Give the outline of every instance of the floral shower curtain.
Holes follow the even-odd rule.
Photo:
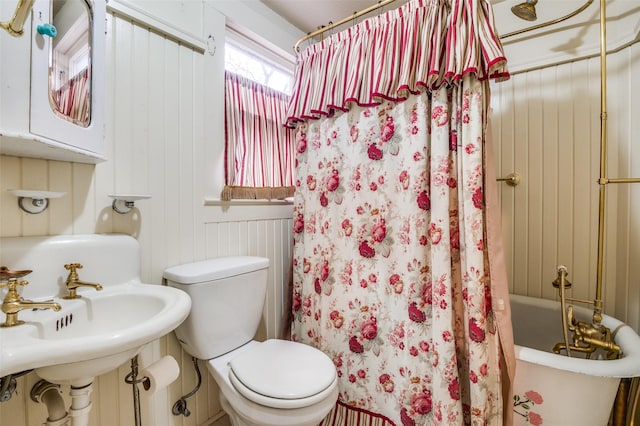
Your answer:
[[[288,111],[288,124],[296,129],[296,187],[294,213],[293,306],[292,339],[316,346],[332,357],[339,376],[340,397],[335,411],[325,420],[325,424],[430,425],[501,425],[510,423],[509,391],[515,365],[506,280],[500,257],[499,224],[486,212],[496,180],[486,167],[487,139],[488,78],[507,79],[506,61],[494,30],[491,8],[487,0],[413,0],[400,8],[364,22],[308,48],[298,56],[295,90]]]

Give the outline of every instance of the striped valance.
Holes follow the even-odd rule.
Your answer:
[[[300,121],[330,115],[336,110],[347,110],[350,103],[366,106],[379,104],[382,99],[398,101],[406,99],[409,94],[433,89],[445,84],[455,84],[464,74],[475,73],[480,79],[493,78],[504,80],[509,77],[501,43],[495,29],[492,9],[488,0],[411,0],[401,7],[369,19],[306,48],[298,55],[293,94],[287,112],[287,125],[293,127]]]

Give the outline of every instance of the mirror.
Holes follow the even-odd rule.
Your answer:
[[[51,39],[49,55],[49,103],[55,114],[59,117],[81,127],[88,127],[91,122],[91,114],[92,42],[91,38],[92,20],[91,5],[85,0],[51,0],[51,22],[57,31],[57,35]]]

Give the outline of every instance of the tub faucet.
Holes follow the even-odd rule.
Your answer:
[[[18,281],[19,278],[31,272],[32,271],[11,271],[4,266],[0,268],[0,287],[7,287],[8,290],[1,305],[1,310],[6,316],[5,322],[0,325],[0,327],[10,327],[25,323],[18,319],[18,314],[21,310],[30,309],[52,309],[58,312],[61,308],[60,304],[53,302],[37,302],[23,299],[19,294],[17,290],[17,286],[24,286],[29,283],[24,280]],[[6,281],[1,281],[5,279],[9,279]]]
[[[566,267],[562,265],[558,267],[558,276],[552,283],[554,287],[559,288],[561,308],[562,312],[562,324],[564,341],[555,345],[553,349],[554,353],[559,354],[564,350],[570,358],[573,351],[585,354],[588,359],[597,349],[605,350],[607,359],[617,359],[622,353],[621,348],[615,343],[610,329],[601,324],[601,307],[597,301],[581,300],[567,297],[565,293],[566,289],[571,287],[572,285],[567,278],[568,272]],[[567,302],[578,302],[594,305],[593,323],[578,321],[574,315],[574,310],[572,305],[567,306]],[[572,333],[572,343],[569,339],[569,333]]]
[[[82,297],[77,294],[77,287],[92,287],[99,291],[103,289],[102,285],[96,283],[92,283],[81,281],[77,273],[77,269],[81,269],[83,265],[79,263],[73,263],[69,264],[64,264],[65,269],[69,270],[70,272],[66,280],[65,285],[69,291],[69,295],[62,297],[65,299],[76,299]]]
[[[605,351],[607,359],[616,359],[622,355],[622,351],[619,345],[615,343],[611,332],[609,328],[599,323],[590,323],[577,320],[573,313],[573,307],[569,306],[567,310],[567,320],[569,324],[568,328],[572,335],[572,344],[559,343],[554,346],[554,352],[559,354],[562,350],[579,352],[587,355],[587,358],[598,349]]]

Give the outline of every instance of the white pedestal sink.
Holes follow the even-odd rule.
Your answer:
[[[140,282],[140,255],[138,242],[129,236],[117,235],[94,235],[72,236],[5,238],[0,239],[0,260],[11,269],[32,269],[32,273],[23,278],[30,282],[23,290],[22,298],[36,300],[54,300],[62,306],[61,311],[43,310],[23,310],[18,315],[24,324],[0,329],[0,377],[32,369],[42,378],[52,383],[68,384],[77,389],[89,386],[95,377],[117,368],[139,353],[145,345],[172,331],[187,317],[192,303],[189,296],[180,290],[158,284],[145,284]],[[81,298],[72,300],[61,299],[66,293],[65,281],[67,274],[64,265],[73,262],[83,263],[84,267],[80,272],[82,280],[101,284],[104,290],[98,291],[92,288],[78,288]]]
[[[106,287],[103,291],[87,290],[79,300],[57,300],[62,306],[61,311],[24,311],[19,315],[25,324],[0,330],[0,339],[3,343],[0,352],[0,376],[32,368],[42,378],[52,383],[67,384],[78,387],[91,383],[95,377],[115,369],[140,352],[144,345],[170,332],[187,317],[190,307],[190,299],[185,293],[166,286],[134,283]]]

